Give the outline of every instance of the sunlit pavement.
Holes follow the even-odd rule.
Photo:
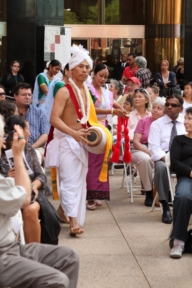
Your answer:
[[[84,228],[85,232],[81,236],[73,237],[69,236],[69,225],[62,224],[59,244],[72,247],[80,256],[80,266],[78,288],[143,288],[147,287],[164,288],[185,288],[192,287],[192,255],[186,254],[179,260],[174,260],[169,257],[169,252],[168,237],[172,226],[161,223],[161,213],[159,209],[151,213],[151,209],[143,205],[144,199],[139,190],[134,193],[138,195],[134,199],[132,204],[125,188],[121,189],[122,171],[116,171],[114,176],[110,176],[111,200],[108,202],[103,201],[103,206],[98,208],[94,211],[87,211]],[[54,206],[58,208],[59,202],[51,200]]]

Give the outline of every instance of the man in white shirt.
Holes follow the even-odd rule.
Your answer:
[[[169,197],[169,185],[167,171],[165,163],[165,155],[170,149],[174,136],[179,135],[185,134],[184,120],[183,116],[178,113],[182,113],[183,105],[183,98],[179,95],[174,94],[167,97],[165,105],[165,115],[152,123],[150,128],[148,140],[148,148],[150,152],[152,161],[153,160],[155,164],[154,184],[156,185],[159,196],[159,201],[161,202],[163,209],[162,222],[168,224],[172,224],[172,218],[169,207],[168,203]]]
[[[70,248],[51,245],[45,245],[37,243],[32,243],[25,245],[21,245],[20,242],[16,241],[12,226],[11,217],[15,215],[19,209],[30,205],[31,193],[31,183],[23,162],[22,152],[26,143],[23,135],[23,131],[17,124],[14,127],[15,132],[13,137],[12,148],[14,159],[15,175],[14,179],[9,177],[6,178],[0,175],[0,287],[23,287],[28,288],[30,287],[75,288],[77,283],[79,262],[76,253]],[[0,115],[0,156],[3,143],[3,130],[4,124]]]

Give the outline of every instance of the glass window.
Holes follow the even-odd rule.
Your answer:
[[[64,0],[64,24],[105,24],[120,25],[129,24],[135,25],[144,24],[145,0],[131,0],[127,1],[121,0],[91,0],[87,1],[85,0],[78,1],[80,0]]]

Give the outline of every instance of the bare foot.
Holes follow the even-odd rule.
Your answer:
[[[82,228],[81,229],[77,223],[76,218],[70,217],[69,216],[70,222],[70,235],[74,236],[78,234],[82,234],[84,231]]]
[[[66,216],[60,204],[57,210],[57,212],[59,216],[61,222],[64,223],[69,224],[70,223],[69,218],[70,217]]]

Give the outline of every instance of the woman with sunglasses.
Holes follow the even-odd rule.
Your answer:
[[[132,152],[132,163],[137,165],[143,187],[146,193],[146,198],[144,204],[149,207],[151,206],[153,201],[152,192],[152,177],[153,161],[151,160],[150,153],[148,149],[148,140],[149,130],[152,122],[156,120],[164,115],[165,103],[165,98],[163,97],[157,97],[153,103],[152,106],[152,115],[149,117],[144,118],[139,120],[139,121],[135,130],[134,135],[133,141],[134,149]]]
[[[46,71],[39,74],[36,78],[33,94],[32,104],[36,107],[38,107],[44,112],[47,117],[48,121],[50,121],[50,116],[53,104],[54,98],[53,92],[55,85],[55,83],[60,79],[54,76],[59,72],[61,68],[61,64],[58,60],[54,59],[48,65],[48,67]]]
[[[139,120],[146,117],[151,116],[151,103],[149,94],[146,89],[142,88],[138,89],[136,89],[133,96],[133,103],[134,109],[130,114],[128,125],[129,131],[129,135],[131,140],[133,140],[134,132]]]
[[[24,77],[23,75],[19,73],[21,66],[20,62],[16,60],[11,63],[10,68],[11,71],[6,74],[2,77],[1,83],[4,87],[5,89],[6,95],[12,96],[13,99],[13,88],[14,88],[16,84],[21,82],[24,83]]]

